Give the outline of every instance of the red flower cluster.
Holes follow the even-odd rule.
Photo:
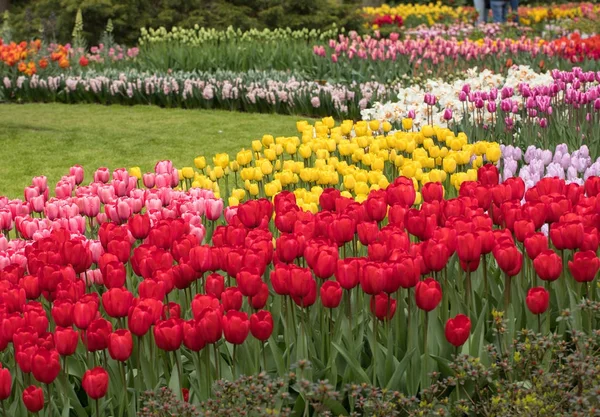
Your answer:
[[[428,184],[423,190],[423,203],[416,209],[413,181],[400,176],[387,189],[371,192],[364,204],[342,196],[338,190],[326,189],[320,197],[321,211],[315,214],[300,210],[292,193],[283,191],[271,202],[265,199],[249,201],[226,212],[227,223],[215,228],[210,246],[201,242],[184,216],[158,219],[145,214],[131,214],[117,222],[104,222],[98,229],[99,244],[93,246],[83,236],[58,227],[34,240],[20,239],[25,254],[0,270],[0,351],[12,344],[16,362],[22,373],[31,374],[39,383],[51,384],[61,372],[61,357],[72,355],[79,347],[93,353],[107,350],[113,360],[128,361],[137,338],[152,332],[154,345],[165,352],[176,351],[183,347],[196,352],[223,339],[234,345],[243,344],[249,335],[261,341],[269,340],[274,328],[269,299],[272,294],[290,298],[299,309],[307,309],[319,301],[325,309],[340,307],[344,292],[358,288],[370,297],[370,310],[379,321],[392,320],[404,289],[414,289],[415,306],[427,312],[439,308],[444,290],[438,279],[455,254],[468,277],[490,253],[507,279],[506,290],[510,302],[510,277],[518,275],[524,265],[521,244],[540,279],[553,282],[563,274],[562,259],[555,250],[574,254],[567,265],[575,281],[585,283],[594,280],[600,266],[597,253],[600,221],[600,177],[590,177],[582,187],[557,178],[545,178],[527,191],[520,177],[500,183],[497,169],[490,164],[479,169],[478,181],[463,183],[458,197],[444,201],[440,184]],[[447,321],[445,334],[450,343],[458,347],[468,339],[471,326],[468,306],[465,313]],[[101,367],[86,371],[81,386],[93,400],[104,396],[108,388],[108,374]],[[550,294],[542,288],[532,288],[527,295],[526,304],[535,315],[547,310]],[[32,412],[43,406],[43,393],[31,386],[22,393],[23,401]],[[0,368],[0,397],[11,394],[11,376],[7,370]],[[178,290],[190,296],[185,303],[169,302],[169,295]],[[359,244],[366,247],[366,256],[359,256]],[[549,223],[548,237],[540,230]],[[345,256],[348,249],[355,256]]]
[[[600,35],[594,35],[583,39],[579,33],[573,33],[568,36],[560,38],[553,41],[552,44],[557,47],[557,50],[559,54],[575,63],[577,62],[581,62],[587,59],[600,60]]]
[[[397,16],[387,15],[377,16],[373,21],[373,25],[378,25],[379,27],[387,25],[395,25],[399,27],[403,26],[403,20],[401,16],[395,15]]]

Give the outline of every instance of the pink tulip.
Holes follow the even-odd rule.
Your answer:
[[[206,213],[206,217],[210,220],[216,220],[220,217],[223,210],[223,200],[219,199],[209,199],[205,201]]]

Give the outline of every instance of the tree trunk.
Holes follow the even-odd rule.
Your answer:
[[[10,4],[10,0],[0,0],[0,13],[2,13],[7,10],[9,9]]]

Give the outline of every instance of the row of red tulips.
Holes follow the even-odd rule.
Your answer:
[[[158,219],[140,209],[120,221],[101,223],[90,221],[81,231],[53,223],[47,233],[28,233],[24,227],[32,218],[14,216],[19,238],[6,241],[3,256],[12,262],[0,269],[0,348],[5,368],[0,371],[0,401],[22,397],[22,403],[31,413],[43,410],[45,395],[30,379],[47,386],[47,407],[71,407],[78,416],[95,407],[98,416],[108,407],[119,415],[134,414],[138,390],[164,384],[190,388],[194,402],[209,396],[212,380],[258,369],[283,373],[295,359],[308,359],[324,367],[344,365],[345,378],[367,378],[374,384],[397,388],[404,379],[408,391],[429,386],[429,371],[443,369],[443,357],[450,353],[435,337],[441,329],[449,345],[459,347],[470,339],[473,322],[481,340],[493,324],[492,317],[502,316],[515,328],[538,325],[538,331],[565,330],[566,323],[553,320],[565,308],[574,308],[584,294],[592,300],[598,288],[590,286],[600,267],[597,255],[600,205],[600,177],[590,177],[583,186],[548,177],[526,191],[520,177],[499,184],[497,168],[489,164],[479,169],[477,182],[464,182],[457,198],[445,200],[442,185],[428,182],[422,189],[423,204],[415,205],[416,194],[412,180],[399,176],[386,190],[373,191],[363,204],[343,197],[337,189],[326,189],[320,197],[321,211],[316,214],[299,210],[293,193],[281,192],[271,202],[265,199],[252,200],[226,211],[226,224],[217,225],[211,236],[192,232],[200,226],[183,216]],[[581,313],[574,325],[591,330],[594,318]],[[9,401],[8,415],[22,415],[21,401]],[[94,402],[80,402],[76,394],[80,386]],[[480,342],[473,342],[467,351],[472,354],[480,353]],[[101,408],[98,400],[110,393],[114,397]],[[357,360],[352,357],[352,345],[360,347]],[[389,362],[395,371],[390,376],[385,368]],[[368,358],[361,357],[360,350],[369,350]],[[63,394],[52,395],[53,385]],[[172,202],[158,199],[164,208]]]

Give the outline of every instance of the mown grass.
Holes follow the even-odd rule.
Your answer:
[[[56,182],[75,164],[81,164],[85,168],[86,182],[91,181],[94,170],[102,165],[111,168],[141,166],[142,172],[151,171],[158,160],[171,159],[177,167],[193,166],[193,159],[200,154],[209,158],[218,152],[227,152],[233,155],[243,147],[249,147],[251,140],[260,138],[265,134],[280,136],[297,135],[295,121],[302,117],[264,114],[252,114],[221,111],[169,109],[139,106],[134,107],[87,105],[39,104],[3,104],[0,108],[0,195],[22,198],[23,188],[29,185],[32,177],[38,175],[47,175],[52,192]]]

